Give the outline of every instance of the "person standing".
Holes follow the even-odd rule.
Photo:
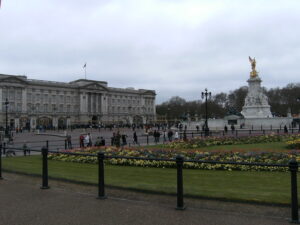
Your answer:
[[[102,137],[101,136],[100,141],[101,146],[105,146],[105,139]]]
[[[72,145],[71,136],[69,133],[67,136],[67,143],[68,149],[72,149]]]
[[[170,130],[168,132],[168,138],[170,142],[172,141],[173,137],[173,132],[174,131]]]
[[[134,132],[133,137],[133,143],[136,144],[140,144],[138,142],[138,138],[136,132]]]
[[[226,135],[228,131],[228,129],[227,124],[226,126],[225,124],[224,131]]]
[[[234,125],[232,123],[231,127],[232,135],[234,133],[235,129]]]
[[[83,148],[84,146],[84,139],[85,139],[83,135],[81,134],[79,138],[80,146],[80,148]]]
[[[177,131],[176,130],[174,137],[175,140],[178,140],[179,139],[179,135]]]

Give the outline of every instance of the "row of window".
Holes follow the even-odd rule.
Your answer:
[[[125,105],[139,105],[140,103],[140,101],[138,100],[134,100],[118,99],[108,99],[108,103],[112,105],[117,105],[118,103],[118,105],[122,104]]]
[[[62,104],[58,105],[54,104],[27,104],[27,112],[31,113],[46,112],[44,113],[54,112],[52,113],[61,112],[72,112],[78,109],[78,106],[66,105]]]
[[[61,103],[66,104],[70,103],[72,104],[76,103],[76,97],[74,96],[55,95],[41,94],[37,94],[27,93],[27,102],[31,102],[50,103]]]
[[[3,88],[2,91],[2,100],[5,101],[6,99],[6,97],[9,101],[20,100],[22,99],[22,90],[20,89],[11,89]]]
[[[69,94],[74,95],[74,91],[62,91],[58,90],[42,89],[37,89],[33,88],[31,89],[27,89],[27,90],[32,92],[33,93],[35,92],[40,93],[38,92],[43,93],[47,93],[51,94],[51,93],[59,95],[60,94],[66,95]]]
[[[113,113],[141,113],[145,112],[149,113],[153,112],[153,108],[150,107],[142,109],[143,108],[133,107],[121,107],[109,106],[108,108],[108,112]]]

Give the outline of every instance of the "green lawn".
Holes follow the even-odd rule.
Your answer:
[[[197,148],[197,150],[206,151],[288,151],[290,150],[286,148],[286,144],[283,142],[271,142],[269,143],[260,143],[250,144],[230,145],[225,145],[215,146],[203,147]],[[143,146],[143,148],[158,149],[166,149],[165,145],[157,145],[153,146]]]
[[[214,171],[200,170],[184,169],[184,191],[185,195],[235,200],[287,204],[290,202],[290,174],[287,172],[254,172],[232,171]],[[172,194],[176,193],[176,169],[164,168],[147,168],[123,166],[117,166],[105,165],[105,181],[107,185],[122,187],[126,188]],[[53,178],[60,178],[77,181],[87,182],[97,184],[97,165],[91,164],[84,164],[49,160],[49,175]],[[22,172],[32,174],[41,174],[41,156],[32,156],[30,157],[19,157],[3,158],[3,168],[12,171]]]

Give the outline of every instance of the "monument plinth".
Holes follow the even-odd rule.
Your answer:
[[[252,60],[250,56],[249,58],[250,63],[251,61],[252,70],[250,73],[250,77],[247,82],[249,83],[248,93],[245,99],[245,103],[242,109],[242,110],[241,114],[246,118],[271,118],[272,116],[270,109],[270,105],[268,104],[268,100],[266,95],[263,92],[261,85],[262,80],[259,78],[258,73],[255,68],[256,64],[255,58],[253,59]]]

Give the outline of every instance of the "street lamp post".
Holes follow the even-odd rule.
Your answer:
[[[9,137],[8,126],[8,107],[9,103],[7,97],[6,100],[4,104],[5,104],[6,114],[6,122],[5,133],[5,137]]]
[[[211,97],[211,92],[208,92],[207,89],[206,87],[205,92],[202,92],[202,99],[205,98],[205,126],[204,128],[205,136],[209,136],[208,120],[208,110],[207,103],[207,99]]]
[[[167,111],[167,126],[169,129],[170,125],[170,109],[168,106]]]

